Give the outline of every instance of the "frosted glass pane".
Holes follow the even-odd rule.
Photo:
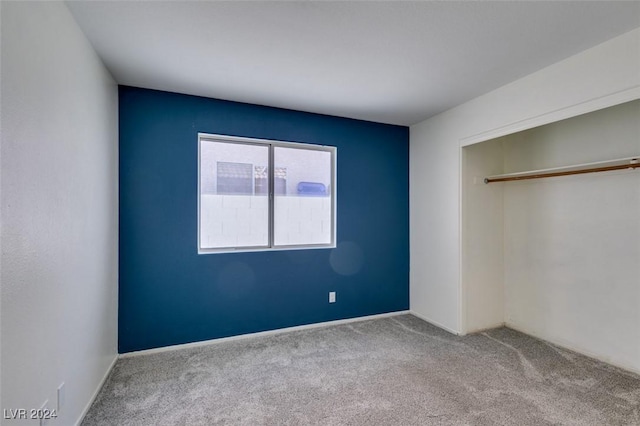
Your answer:
[[[275,175],[274,183],[275,189],[274,212],[274,245],[278,246],[287,245],[330,244],[332,239],[331,166],[331,152],[304,149],[275,147],[274,151]]]
[[[268,246],[268,216],[269,212],[267,167],[269,159],[268,147],[235,143],[227,143],[211,141],[201,141],[200,154],[200,245],[201,249],[214,248],[233,248]]]

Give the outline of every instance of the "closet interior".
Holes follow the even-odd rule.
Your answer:
[[[462,148],[462,282],[463,326],[468,333],[503,325],[634,371],[640,371],[640,210],[640,99],[579,116]]]

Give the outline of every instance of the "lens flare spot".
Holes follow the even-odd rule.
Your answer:
[[[337,274],[348,276],[357,274],[361,269],[364,263],[364,254],[359,245],[354,242],[346,241],[345,242],[339,243],[336,248],[332,250],[329,260],[332,268]]]
[[[219,292],[233,299],[238,299],[249,293],[253,289],[255,282],[255,274],[250,266],[243,262],[232,262],[223,267],[218,276],[217,285]]]

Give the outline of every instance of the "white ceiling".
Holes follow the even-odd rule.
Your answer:
[[[67,2],[69,9],[118,83],[134,86],[402,125],[413,124],[595,45],[640,26],[640,2],[591,1],[587,2],[373,2],[365,1],[343,2],[313,1],[285,2],[198,2],[93,1],[89,2]]]

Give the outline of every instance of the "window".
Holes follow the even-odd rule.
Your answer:
[[[199,134],[198,183],[198,253],[335,247],[336,226],[335,222],[336,202],[336,147],[204,134]]]

